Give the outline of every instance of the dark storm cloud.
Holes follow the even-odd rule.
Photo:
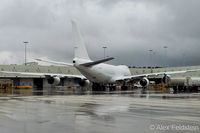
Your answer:
[[[58,0],[54,1],[50,0],[9,0],[1,2],[0,7],[1,14],[0,15],[0,44],[0,63],[22,63],[23,61],[24,50],[23,41],[29,41],[28,55],[32,58],[45,56],[60,61],[70,61],[73,57],[73,51],[70,19],[75,19],[77,22],[83,34],[88,48],[89,54],[93,59],[103,58],[103,51],[102,46],[106,45],[108,47],[106,50],[107,56],[113,56],[117,58],[110,63],[117,64],[123,64],[139,66],[152,65],[166,65],[170,66],[183,65],[199,65],[200,31],[199,25],[200,21],[199,7],[200,3],[198,0],[177,0],[173,1],[149,0]],[[168,46],[167,51],[162,47]],[[150,49],[154,49],[152,53],[149,52]]]

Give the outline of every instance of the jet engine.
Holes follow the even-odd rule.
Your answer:
[[[140,81],[140,85],[144,87],[148,86],[149,84],[149,80],[145,77],[141,80]]]
[[[85,79],[81,79],[77,81],[79,82],[78,83],[81,87],[85,87],[89,86],[90,82],[89,80]]]
[[[169,75],[165,75],[162,80],[163,80],[163,83],[168,84],[170,82],[171,78],[171,76]]]
[[[58,85],[60,82],[60,78],[58,77],[51,77],[47,79],[49,84],[56,85]]]

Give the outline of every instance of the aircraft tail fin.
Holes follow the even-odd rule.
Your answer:
[[[75,58],[79,58],[86,59],[90,60],[90,59],[87,52],[84,41],[77,25],[75,21],[72,20],[71,23],[72,21],[72,26],[73,38],[74,50],[74,54]]]

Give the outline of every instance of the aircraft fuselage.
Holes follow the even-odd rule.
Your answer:
[[[117,77],[130,76],[131,74],[131,73],[128,67],[124,65],[115,66],[113,65],[102,63],[89,67],[86,67],[79,64],[81,64],[86,62],[90,62],[88,60],[80,59],[76,59],[76,57],[73,61],[75,62],[74,65],[81,73],[82,74],[89,80],[95,83],[113,83],[115,82]]]

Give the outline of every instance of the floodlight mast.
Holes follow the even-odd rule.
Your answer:
[[[26,67],[27,63],[27,46],[29,42],[27,41],[22,42],[24,43],[25,47],[25,60],[24,58],[25,62],[26,63],[24,63]]]

